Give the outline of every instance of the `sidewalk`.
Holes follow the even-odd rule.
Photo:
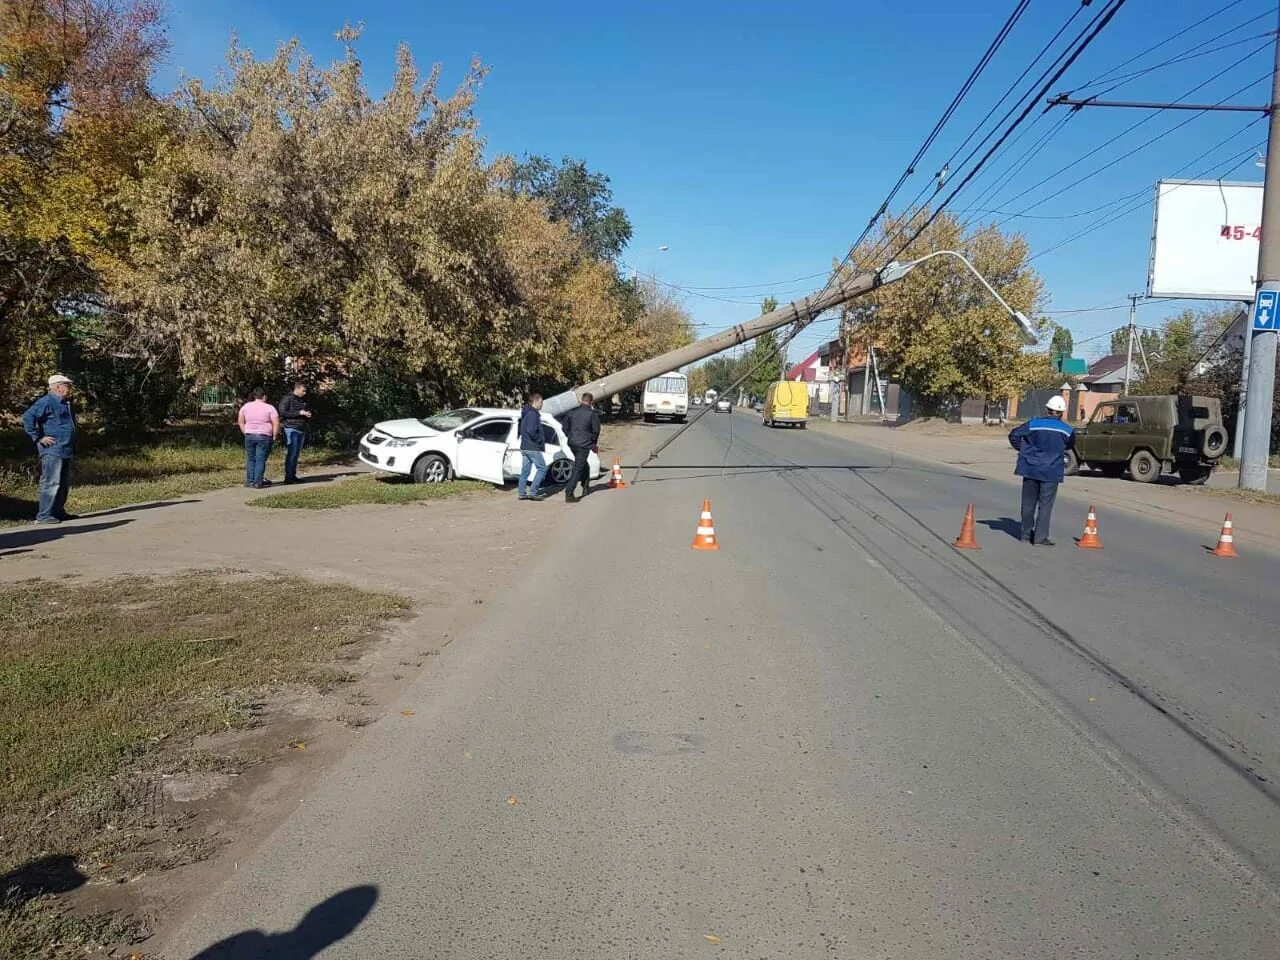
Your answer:
[[[1214,493],[1209,489],[1178,484],[1172,480],[1142,485],[1128,480],[1105,478],[1087,473],[1065,480],[1061,497],[1124,510],[1198,530],[1219,529],[1225,513],[1231,513],[1241,541],[1266,544],[1271,549],[1280,550],[1280,504],[1252,502]],[[941,425],[919,429],[864,422],[846,423],[815,419],[809,421],[809,428],[831,436],[871,446],[889,452],[957,467],[986,478],[1014,482],[1013,470],[1016,456],[1008,445],[1005,428],[963,426],[953,431]],[[1218,486],[1236,475],[1224,473],[1220,481],[1217,473],[1210,483]]]

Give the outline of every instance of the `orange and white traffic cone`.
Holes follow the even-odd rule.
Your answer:
[[[953,547],[960,549],[971,549],[976,550],[981,549],[975,538],[974,513],[974,504],[969,503],[962,523],[962,527],[959,537],[952,543]]]
[[[1232,517],[1229,512],[1225,517],[1218,542],[1211,554],[1217,557],[1226,558],[1234,558],[1239,557],[1234,548],[1233,524]]]
[[[692,546],[694,550],[718,551],[719,547],[714,528],[711,510],[710,500],[705,498]]]
[[[1082,537],[1077,540],[1078,548],[1097,549],[1104,549],[1098,535],[1097,522],[1094,506],[1090,505]]]
[[[627,485],[623,478],[622,467],[619,458],[615,457],[612,469],[610,481],[607,485],[608,488],[613,489],[625,488]]]

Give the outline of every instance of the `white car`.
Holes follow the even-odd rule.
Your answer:
[[[732,403],[727,399],[721,399],[716,402],[715,408],[716,412],[727,413],[732,413]]]
[[[425,419],[404,419],[378,423],[361,438],[359,445],[359,461],[379,470],[412,477],[415,482],[440,483],[457,477],[486,481],[500,485],[518,478],[522,462],[517,430],[520,411],[513,409],[483,408],[463,408],[444,412]],[[548,468],[545,483],[559,485],[567,483],[572,472],[573,460],[563,429],[555,418],[543,413],[542,418]],[[589,474],[594,479],[601,475],[600,460],[594,451],[588,455]]]

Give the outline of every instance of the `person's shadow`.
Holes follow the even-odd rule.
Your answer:
[[[372,910],[378,898],[378,888],[370,884],[347,889],[327,899],[310,910],[293,930],[281,933],[271,934],[258,930],[245,931],[212,945],[199,953],[191,960],[311,960],[327,947],[343,939],[356,929]]]

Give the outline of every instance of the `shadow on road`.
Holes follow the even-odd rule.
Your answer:
[[[86,882],[86,877],[80,872],[72,855],[58,854],[39,858],[0,876],[0,901],[13,901],[22,902],[41,895],[63,894],[79,888]]]
[[[11,533],[0,533],[0,556],[19,552],[17,548],[29,547],[58,540],[71,535],[94,532],[115,528],[134,522],[131,518],[103,523],[81,524],[69,522],[58,525],[41,526],[24,529]]]
[[[191,960],[307,960],[311,960],[328,947],[346,937],[356,929],[371,912],[378,898],[378,888],[370,884],[346,889],[322,902],[310,910],[293,930],[277,934],[267,934],[260,930],[245,931],[212,945],[199,953]]]
[[[1021,521],[1016,519],[1007,517],[978,520],[978,524],[985,526],[993,530],[1005,533],[1017,540],[1021,540],[1022,536]]]

